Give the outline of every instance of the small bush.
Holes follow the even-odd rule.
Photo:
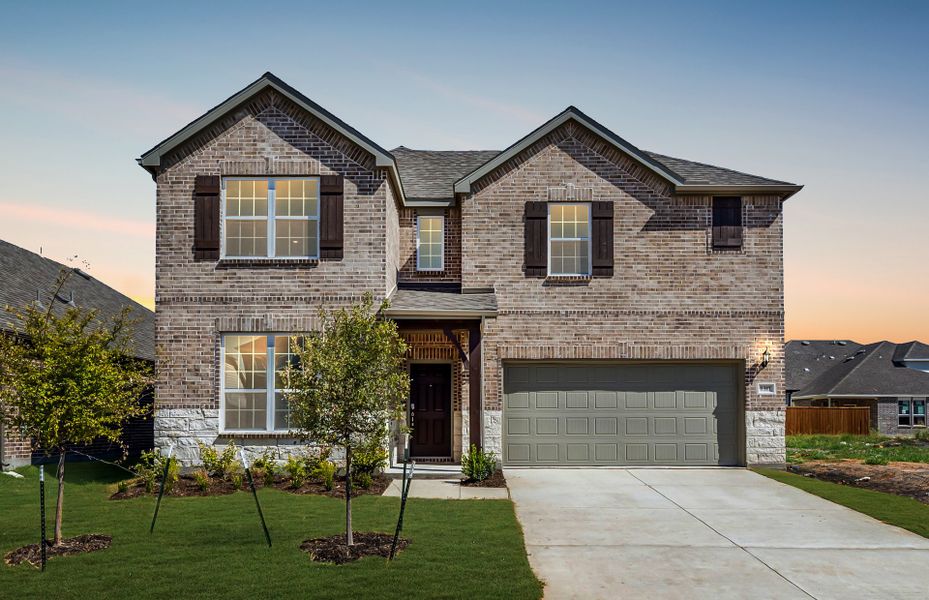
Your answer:
[[[240,472],[231,473],[230,480],[232,484],[235,489],[243,489],[244,478],[243,474]]]
[[[865,458],[864,463],[870,465],[886,465],[889,463],[889,459],[885,456],[879,455],[871,455]]]
[[[923,442],[929,442],[929,429],[921,429],[915,431],[914,438],[915,440]]]
[[[374,446],[370,448],[361,448],[353,452],[352,457],[352,469],[353,475],[358,475],[365,474],[372,478],[376,474],[382,471],[387,467],[389,459],[389,454],[387,450],[379,446]]]
[[[200,454],[200,458],[204,468],[209,475],[222,479],[228,479],[234,474],[241,470],[241,466],[238,455],[238,447],[232,442],[225,446],[222,452],[218,453],[215,447],[198,442]]]
[[[284,470],[287,474],[289,478],[291,487],[295,489],[300,488],[305,482],[308,475],[307,462],[305,458],[297,455],[290,455],[287,460],[284,466]]]
[[[252,471],[253,477],[262,481],[265,486],[269,486],[273,485],[278,469],[277,460],[273,449],[267,449],[252,462]]]
[[[128,490],[129,488],[129,484],[128,480],[122,480],[117,483],[117,491],[124,494],[129,491]]]
[[[140,460],[134,467],[145,487],[146,492],[150,493],[154,492],[155,487],[161,480],[165,471],[165,460],[169,461],[168,465],[167,478],[165,482],[165,491],[169,493],[179,479],[180,465],[174,457],[167,459],[160,452],[154,451],[143,451],[140,456]]]
[[[207,472],[201,469],[194,472],[193,474],[196,484],[200,490],[205,492],[208,488],[210,483],[210,478]]]
[[[336,464],[328,460],[327,460],[317,462],[310,475],[313,479],[322,483],[327,490],[331,491],[334,487],[334,479],[337,468]]]
[[[361,488],[366,489],[370,488],[373,483],[373,478],[370,473],[365,472],[353,474],[353,483]]]
[[[325,462],[329,460],[331,455],[331,448],[326,446],[319,446],[307,449],[303,459],[306,465],[307,473],[312,473],[319,463]]]
[[[486,452],[472,444],[468,452],[463,455],[461,460],[462,466],[462,472],[469,481],[482,481],[490,477],[496,470],[496,455],[492,452]]]

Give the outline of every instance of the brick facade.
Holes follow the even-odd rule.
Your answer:
[[[0,468],[4,469],[9,468],[15,468],[26,465],[31,464],[32,449],[30,440],[20,435],[18,431],[12,428],[4,426],[0,432],[0,438],[2,438],[3,449],[2,464]]]
[[[757,382],[771,382],[783,390],[783,266],[781,198],[771,196],[744,197],[745,240],[741,252],[713,252],[710,245],[711,196],[674,196],[667,182],[578,125],[565,124],[480,181],[450,209],[439,209],[446,218],[445,272],[424,274],[415,272],[416,209],[401,206],[386,175],[369,156],[275,92],[265,92],[166,159],[157,179],[156,316],[158,359],[156,445],[176,444],[184,461],[195,462],[196,440],[222,444],[229,439],[219,436],[219,343],[223,332],[290,332],[316,329],[316,308],[344,306],[370,291],[381,299],[402,283],[461,283],[464,290],[494,288],[500,312],[483,324],[483,411],[484,444],[501,455],[502,368],[506,360],[706,360],[735,362],[744,369],[746,456],[747,463],[784,463],[783,396],[758,397]],[[193,183],[195,175],[309,175],[338,173],[345,176],[344,259],[286,263],[246,264],[193,260]],[[523,216],[525,202],[559,197],[570,189],[594,200],[610,200],[614,207],[614,277],[566,281],[526,278],[523,272]],[[455,368],[455,458],[468,443],[468,370]],[[421,332],[413,336],[413,360],[422,353],[437,352],[452,364],[459,364],[450,344],[442,344]],[[252,446],[292,443],[281,436],[246,437]],[[772,357],[764,369],[759,364],[766,348]]]

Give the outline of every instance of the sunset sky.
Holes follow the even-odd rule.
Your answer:
[[[503,149],[571,103],[641,148],[806,185],[785,207],[786,326],[788,338],[851,338],[859,341],[929,339],[929,192],[923,182],[929,167],[929,2],[642,2],[636,6],[617,3],[342,2],[268,3],[105,3],[3,2],[0,38],[0,238],[61,261],[76,254],[90,263],[91,274],[146,305],[154,304],[154,182],[134,161],[139,155],[269,69],[386,148]]]

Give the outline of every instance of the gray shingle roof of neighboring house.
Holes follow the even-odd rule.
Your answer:
[[[653,159],[661,163],[685,179],[685,183],[689,185],[693,184],[747,186],[758,185],[793,185],[787,182],[766,178],[712,165],[668,156],[649,151],[643,152]]]
[[[450,200],[454,198],[453,187],[457,180],[479,167],[500,153],[496,150],[458,151],[414,150],[401,146],[390,151],[395,158],[408,200]]]
[[[452,291],[417,289],[401,289],[396,290],[389,298],[390,306],[386,312],[387,315],[394,318],[408,316],[414,316],[418,318],[442,318],[492,316],[496,314],[497,308],[496,300],[494,292],[464,293]]]
[[[895,362],[916,361],[929,361],[929,345],[918,341],[913,341],[906,343],[897,345],[893,359]]]
[[[872,396],[929,396],[929,373],[906,367],[893,361],[897,345],[886,341],[861,346],[855,353],[840,361],[813,381],[793,394],[793,398]]]
[[[850,340],[792,340],[785,345],[785,368],[786,390],[791,392],[803,388],[847,357],[853,354],[862,346],[858,343]]]
[[[3,307],[10,306],[18,309],[38,300],[47,308],[51,302],[56,312],[62,312],[72,299],[75,306],[97,309],[103,318],[115,316],[126,306],[130,307],[132,317],[138,320],[134,328],[133,345],[137,357],[154,361],[154,313],[141,305],[82,271],[76,270],[70,275],[57,298],[51,298],[61,270],[71,268],[0,239],[0,330],[15,331],[19,324]]]

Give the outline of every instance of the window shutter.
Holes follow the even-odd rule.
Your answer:
[[[609,201],[596,201],[591,203],[592,246],[592,277],[612,277],[614,269],[613,234],[613,203]]]
[[[545,277],[547,273],[547,247],[548,243],[547,232],[547,223],[548,211],[546,202],[532,201],[525,203],[525,277]]]
[[[320,234],[319,243],[321,259],[342,259],[344,243],[343,229],[344,213],[344,179],[342,175],[323,175],[320,179]]]
[[[220,176],[196,176],[194,188],[194,260],[218,260],[220,252]]]

